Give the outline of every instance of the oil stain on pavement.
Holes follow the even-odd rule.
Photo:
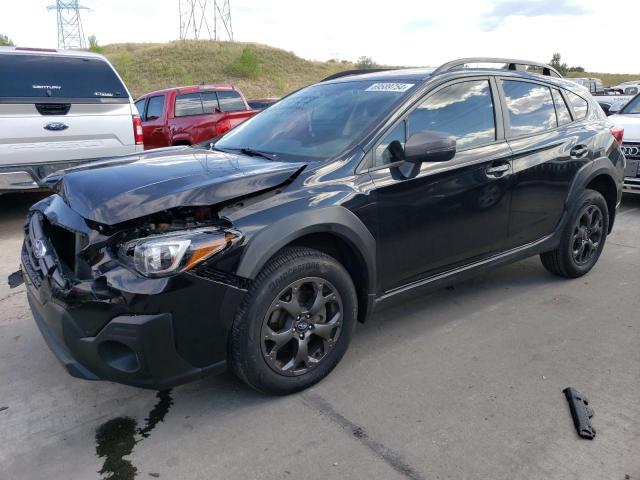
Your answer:
[[[171,390],[164,390],[156,394],[158,401],[145,420],[144,427],[138,428],[137,421],[130,417],[119,417],[109,420],[96,429],[96,453],[100,458],[104,458],[103,466],[98,473],[104,475],[103,480],[132,480],[136,477],[137,469],[131,462],[123,457],[131,455],[136,444],[144,439],[149,437],[151,432],[163,420],[174,402],[170,394]],[[142,437],[136,440],[136,435]]]

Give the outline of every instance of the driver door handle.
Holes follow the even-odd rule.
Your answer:
[[[511,169],[511,168],[509,163],[498,163],[500,164],[495,164],[491,166],[486,169],[486,174],[491,177],[500,177]]]

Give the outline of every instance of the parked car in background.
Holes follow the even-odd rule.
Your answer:
[[[585,77],[583,78],[567,78],[567,80],[574,82],[584,87],[592,94],[603,94],[605,89],[602,80],[598,78]]]
[[[73,376],[161,389],[229,368],[248,384],[263,392],[286,394],[309,387],[330,373],[345,354],[357,322],[365,322],[376,308],[399,302],[503,264],[540,254],[543,266],[557,276],[575,278],[587,274],[596,263],[614,224],[623,178],[622,129],[614,129],[587,90],[564,79],[550,66],[534,64],[545,75],[521,71],[522,62],[506,59],[460,59],[435,68],[344,75],[299,90],[223,136],[211,149],[165,149],[65,172],[51,196],[30,207],[21,259],[30,307],[47,343]],[[506,68],[464,69],[465,64],[489,61]],[[383,342],[389,332],[378,332]]]
[[[0,136],[0,194],[44,188],[43,179],[52,172],[93,160],[141,151],[143,147],[142,131],[139,117],[129,93],[122,80],[112,66],[103,56],[88,52],[12,47],[0,47]]]
[[[610,116],[609,119],[614,125],[624,128],[624,141],[622,145],[622,150],[625,155],[627,160],[624,177],[623,191],[627,193],[640,194],[640,94],[638,94],[622,108],[618,114]]]
[[[634,96],[640,92],[640,81],[635,81],[631,82],[625,82],[621,84],[615,86],[610,88],[620,91],[624,95]]]
[[[261,98],[259,99],[252,99],[248,100],[248,104],[252,109],[261,110],[267,108],[277,102],[280,98]]]
[[[625,95],[616,90],[611,92],[611,90],[603,95],[594,96],[595,99],[607,115],[612,115],[620,111],[634,96],[629,95]]]
[[[241,92],[231,85],[225,84],[215,84],[172,88],[148,93],[140,97],[135,103],[142,120],[142,127],[146,149],[180,145],[192,145],[201,143],[208,139],[221,135],[259,112],[250,108]]]

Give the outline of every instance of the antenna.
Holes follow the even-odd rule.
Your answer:
[[[57,13],[58,48],[65,49],[82,49],[86,48],[86,44],[81,21],[80,10],[90,10],[86,7],[78,4],[78,0],[57,0],[55,5],[51,5],[46,8],[50,11],[55,9]]]
[[[231,18],[230,0],[178,0],[179,4],[180,40],[192,39],[227,40],[233,41],[233,34]]]

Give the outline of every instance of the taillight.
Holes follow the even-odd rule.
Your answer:
[[[231,128],[231,124],[229,120],[221,120],[216,124],[215,128],[215,132],[214,136],[218,136],[223,134],[230,130]]]
[[[137,145],[144,145],[143,131],[142,126],[141,119],[139,115],[133,115],[133,127],[135,143]]]
[[[611,128],[611,132],[615,139],[619,145],[622,145],[623,141],[624,132],[624,128],[620,126],[615,126]]]

